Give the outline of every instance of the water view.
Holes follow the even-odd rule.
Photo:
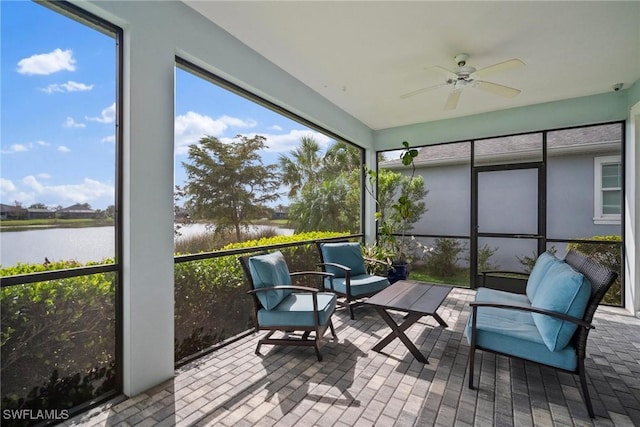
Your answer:
[[[46,258],[50,261],[71,260],[76,260],[82,263],[90,261],[99,261],[105,258],[113,257],[115,253],[115,240],[114,227],[90,227],[86,228],[52,228],[5,232],[0,233],[0,264],[4,267],[12,266],[19,262],[28,263],[44,263]],[[205,224],[192,224],[184,226],[179,229],[180,235],[175,239],[183,239],[211,231]],[[274,228],[278,234],[287,235],[293,234],[293,229]],[[255,231],[267,226],[254,226]]]

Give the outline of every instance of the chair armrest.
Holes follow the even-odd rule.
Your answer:
[[[542,314],[568,321],[576,324],[586,329],[596,329],[591,323],[579,318],[556,312],[531,306],[512,304],[508,304],[488,302],[471,302],[469,306],[473,309],[474,315],[477,311],[477,307],[489,307],[514,310],[524,311]]]
[[[391,266],[391,264],[385,261],[376,259],[374,258],[363,257],[363,259],[367,262],[369,262],[386,266]]]
[[[312,297],[315,326],[317,327],[319,324],[319,311],[318,306],[317,295],[319,291],[318,289],[300,286],[288,286],[277,286],[273,287],[265,288],[254,289],[247,292],[247,294],[254,294],[260,292],[266,291],[283,289],[287,289],[295,291],[297,290],[301,291],[310,292]]]
[[[300,276],[305,275],[312,275],[328,277],[331,280],[329,280],[331,291],[335,292],[333,281],[335,274],[327,272],[321,271],[303,271],[299,272],[296,272],[290,273],[290,277]],[[324,285],[323,288],[324,290]]]
[[[318,293],[319,291],[318,289],[309,287],[299,286],[288,285],[284,286],[276,286],[264,288],[254,289],[247,292],[247,294],[254,294],[260,292],[279,290],[293,290],[304,291],[314,293]]]
[[[291,277],[303,275],[320,275],[328,277],[334,277],[336,276],[332,273],[321,271],[301,271],[299,272],[294,272],[290,273]]]
[[[486,287],[486,280],[487,276],[495,275],[508,274],[522,276],[527,277],[531,274],[527,273],[507,270],[484,270],[480,272],[482,275],[482,287]]]
[[[345,271],[345,272],[350,273],[352,269],[344,265],[336,263],[319,263],[318,266],[330,266],[338,268]]]
[[[524,276],[528,276],[531,274],[527,273],[518,271],[506,270],[482,270],[484,271],[479,272],[484,275],[491,274],[511,274]]]

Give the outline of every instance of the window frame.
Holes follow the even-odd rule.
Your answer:
[[[594,224],[601,225],[619,225],[621,222],[622,212],[618,214],[605,214],[603,211],[603,191],[617,191],[622,193],[623,189],[622,186],[615,188],[603,188],[602,181],[602,172],[603,166],[614,164],[620,166],[620,170],[622,171],[622,162],[621,155],[613,155],[609,156],[604,156],[594,157],[594,216],[593,218]],[[620,177],[620,182],[622,185],[622,177]]]

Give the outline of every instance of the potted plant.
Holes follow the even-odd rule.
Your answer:
[[[371,188],[366,187],[368,192],[373,196],[376,202],[376,220],[378,224],[378,244],[386,253],[391,254],[391,267],[388,272],[389,280],[394,281],[405,279],[408,274],[412,246],[411,241],[407,233],[426,210],[423,199],[427,192],[424,188],[424,182],[421,177],[415,177],[415,165],[414,160],[419,151],[410,147],[408,141],[402,141],[403,148],[399,158],[403,165],[412,167],[411,173],[408,178],[391,171],[383,171],[377,172],[366,168]],[[373,189],[377,187],[379,191],[374,195]]]

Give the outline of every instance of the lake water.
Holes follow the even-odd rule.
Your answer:
[[[43,263],[46,256],[50,261],[69,260],[74,259],[82,263],[90,261],[99,261],[105,258],[113,257],[115,253],[115,240],[114,227],[91,227],[87,228],[52,228],[0,233],[0,265],[6,267],[14,265],[18,262]],[[180,230],[181,235],[175,239],[184,238],[202,233],[207,231],[206,225],[202,224],[184,225]],[[275,228],[278,233],[284,235],[292,235],[294,230]],[[264,226],[256,226],[256,230],[263,227]]]

